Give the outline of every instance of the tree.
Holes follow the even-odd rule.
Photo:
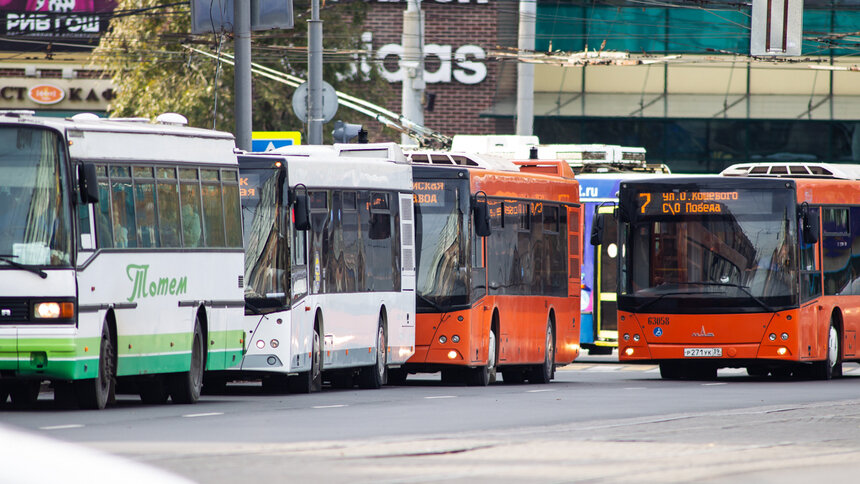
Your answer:
[[[164,112],[177,112],[187,116],[190,125],[229,131],[234,130],[233,103],[233,67],[192,51],[191,46],[214,52],[232,52],[232,37],[212,34],[196,36],[190,34],[190,8],[188,2],[178,3],[167,0],[120,0],[109,30],[102,38],[92,57],[93,63],[103,66],[114,82],[116,94],[109,107],[110,116],[152,118]],[[361,50],[360,35],[368,6],[363,2],[339,2],[320,10],[324,28],[324,56],[323,78],[338,90],[355,93],[372,102],[380,103],[385,83],[375,69],[366,74],[356,67],[356,60]],[[256,32],[252,33],[252,62],[307,79],[307,20],[310,16],[310,0],[295,0],[295,27],[291,30]],[[291,104],[293,89],[281,83],[254,75],[253,80],[253,130],[303,130],[303,125],[293,114]],[[336,119],[357,123],[367,123],[369,118],[340,107]],[[329,127],[323,132],[330,141]]]

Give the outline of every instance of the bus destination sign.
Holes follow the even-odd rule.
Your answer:
[[[430,182],[420,181],[413,181],[414,203],[426,206],[437,207],[441,207],[445,205],[446,197],[446,186],[445,182],[439,181]]]
[[[762,206],[762,192],[756,192],[754,197],[747,199],[743,196],[753,194],[735,190],[725,191],[698,191],[672,190],[671,191],[643,192],[638,194],[638,214],[643,215],[667,215],[672,216],[694,214],[726,214],[737,212],[738,207],[742,213],[759,213],[768,212],[772,206],[768,203]]]

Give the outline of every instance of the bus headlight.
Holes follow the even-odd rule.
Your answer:
[[[442,344],[446,343],[447,341],[447,337],[443,335],[439,337],[439,343]]]
[[[458,343],[460,341],[460,337],[457,335],[453,335],[451,339],[452,342],[454,343]]]
[[[34,319],[70,319],[74,317],[74,303],[70,302],[42,302],[34,304]]]
[[[637,342],[640,340],[640,335],[638,334],[634,334],[633,339],[636,343]]]
[[[623,336],[624,341],[629,341],[630,337],[629,333],[625,333]]]
[[[770,333],[768,337],[770,341],[775,341],[776,339],[776,334],[774,333]]]
[[[788,350],[786,347],[779,347],[777,350],[777,354],[781,356],[783,356],[787,354]]]
[[[256,343],[256,347],[259,349],[263,349],[265,346],[266,345],[264,341],[262,340],[258,340]]]
[[[784,341],[788,339],[789,337],[788,333],[785,332],[781,334],[781,339]]]
[[[625,354],[628,356],[632,356],[634,353],[634,348],[630,347],[628,347],[627,349],[626,347]]]
[[[272,339],[270,342],[270,346],[273,348],[277,348],[279,345],[279,341],[276,339]]]

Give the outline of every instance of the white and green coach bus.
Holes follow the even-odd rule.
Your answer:
[[[386,382],[388,369],[400,367],[414,352],[415,328],[415,274],[411,168],[397,145],[391,143],[365,145],[301,146],[280,149],[267,153],[239,154],[245,248],[245,327],[247,344],[239,375],[260,378],[268,391],[318,392],[324,379],[336,387],[378,388]]]
[[[30,112],[0,113],[0,363],[0,405],[11,396],[13,404],[26,405],[37,399],[41,382],[51,381],[56,399],[76,402],[80,407],[101,409],[112,401],[117,390],[138,393],[145,402],[193,403],[199,398],[204,370],[221,370],[240,364],[244,342],[241,321],[243,309],[243,258],[237,160],[231,134],[186,127],[182,115],[162,114],[154,123],[142,119],[102,120],[89,113],[66,119],[36,117]]]

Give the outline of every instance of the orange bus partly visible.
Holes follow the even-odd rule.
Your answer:
[[[719,367],[745,367],[751,376],[790,376],[829,379],[840,375],[843,361],[860,361],[855,337],[860,329],[860,183],[852,173],[860,173],[857,166],[784,164],[770,166],[747,164],[729,168],[720,176],[624,181],[620,187],[619,230],[620,273],[618,291],[619,353],[622,362],[658,362],[662,378],[715,378]]]
[[[443,382],[461,382],[481,386],[493,382],[500,371],[505,383],[548,383],[554,376],[555,366],[571,363],[579,353],[580,257],[580,211],[578,185],[569,166],[561,161],[506,162],[508,169],[490,169],[477,166],[436,166],[413,163],[414,205],[417,260],[416,309],[416,351],[403,368],[390,373],[390,381],[404,380],[409,373],[441,372]]]

